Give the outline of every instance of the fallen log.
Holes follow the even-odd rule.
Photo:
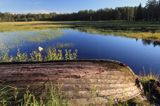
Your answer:
[[[125,101],[134,98],[139,95],[141,94],[141,90],[136,83],[137,78],[136,76],[130,68],[126,65],[119,62],[109,60],[109,61],[98,60],[92,61],[94,60],[82,61],[84,60],[78,61],[63,61],[40,63],[6,63],[0,64],[0,83],[4,82],[3,83],[22,88],[29,86],[35,89],[36,88],[43,84],[47,82],[52,82],[53,85],[57,86],[61,86],[61,91],[65,93],[66,97],[72,104],[77,105],[86,105],[94,103],[95,104],[104,104],[108,103],[111,99],[115,101]],[[94,90],[94,96],[93,93],[93,88]]]

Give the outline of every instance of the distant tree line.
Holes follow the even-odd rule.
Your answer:
[[[122,20],[135,21],[139,20],[154,21],[160,21],[160,0],[159,1],[155,0],[148,0],[148,1],[145,7],[142,7],[141,3],[139,6],[135,7],[120,7],[113,9],[108,8],[104,9],[100,9],[96,11],[90,10],[79,11],[78,13],[64,14],[55,15],[57,16],[55,18],[54,16],[54,20],[64,20],[68,21],[75,20],[89,21],[93,21],[110,20]]]
[[[141,3],[139,6],[133,7],[118,7],[114,9],[110,8],[102,9],[96,10],[98,11],[90,10],[86,10],[80,11],[76,13],[64,14],[58,14],[54,13],[46,14],[16,14],[4,13],[0,13],[0,21],[95,21],[112,20],[120,20],[137,21],[160,21],[160,0],[148,0],[148,1],[145,7],[142,7]]]
[[[18,14],[4,13],[0,13],[0,22],[11,22],[26,21],[52,21],[54,16],[55,16],[56,13],[44,14],[30,14],[32,13],[28,14]]]

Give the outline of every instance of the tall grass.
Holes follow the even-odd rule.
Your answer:
[[[158,105],[159,106],[160,102],[160,97],[159,99],[160,95],[160,90],[158,86],[160,86],[158,84],[160,81],[160,76],[152,73],[148,73],[150,74],[144,74],[140,75],[140,80],[143,86],[144,94],[149,102],[153,105]]]
[[[120,36],[132,38],[143,39],[147,40],[160,41],[160,31],[151,32],[149,31],[135,30],[136,31],[132,30],[118,30],[120,29],[114,30],[113,28],[109,29],[102,28],[100,27],[101,28],[93,27],[94,26],[86,27],[85,26],[76,28],[77,29],[81,31],[82,31],[93,34],[98,34],[109,35]]]
[[[44,91],[46,92],[43,92],[43,96],[41,95],[39,96],[34,93],[32,93],[29,89],[25,89],[25,91],[23,88],[23,92],[21,89],[15,88],[8,86],[1,85],[0,92],[0,106],[68,106],[69,104],[68,100],[64,99],[64,95],[63,97],[62,95],[58,89],[58,88],[53,87],[53,86],[50,82],[50,84],[45,85],[45,89]]]
[[[151,71],[146,73],[145,70],[143,72],[139,74],[139,77],[142,84],[148,83],[150,80],[160,81],[160,77],[159,74],[155,74],[151,72]]]
[[[54,22],[42,22],[38,21],[40,22],[36,21],[38,22],[6,22],[0,23],[0,32],[17,31],[33,30],[38,30],[47,29],[60,28],[64,28],[71,27],[71,25],[67,24],[60,23]]]
[[[78,55],[76,54],[78,54],[78,50],[72,50],[68,49],[70,50],[66,49],[65,50],[61,49],[54,49],[56,48],[53,49],[49,48],[43,51],[38,51],[40,50],[35,51],[31,51],[33,52],[28,55],[27,53],[21,53],[19,49],[16,55],[17,56],[11,56],[7,53],[3,53],[0,57],[0,62],[35,62],[50,61],[66,60],[76,60]]]

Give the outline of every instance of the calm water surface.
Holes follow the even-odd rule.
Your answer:
[[[34,31],[30,31],[8,32],[1,32],[0,35],[0,52],[6,52],[8,51],[10,55],[14,56],[17,52],[17,48],[19,48],[21,52],[24,52],[29,54],[34,50],[38,50],[36,49],[40,46],[44,48],[52,47],[58,47],[59,44],[69,45],[63,48],[65,49],[77,49],[78,51],[78,59],[111,59],[120,61],[129,65],[136,73],[141,73],[146,72],[151,72],[160,74],[160,43],[158,42],[145,41],[140,39],[139,40],[130,38],[128,38],[117,36],[110,35],[94,34],[83,32],[77,30],[69,29],[47,29],[49,30]]]

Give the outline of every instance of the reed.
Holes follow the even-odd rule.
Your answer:
[[[24,89],[23,90],[23,91],[19,88],[9,86],[1,85],[0,86],[0,106],[68,106],[69,104],[68,100],[64,99],[64,98],[59,91],[58,88],[52,87],[54,86],[50,83],[51,84],[46,84],[45,86],[45,90],[46,92],[42,95],[44,96],[38,96],[34,93],[31,92],[28,88]]]
[[[53,48],[54,49],[48,48],[46,50],[40,51],[41,50],[33,51],[31,52],[29,56],[27,53],[21,53],[19,49],[18,50],[17,54],[15,55],[17,56],[11,56],[7,53],[5,53],[1,54],[0,58],[0,62],[2,63],[9,62],[36,62],[49,61],[53,61],[68,60],[76,60],[78,57],[78,50],[74,50],[66,49],[65,50],[61,49],[57,49]]]

